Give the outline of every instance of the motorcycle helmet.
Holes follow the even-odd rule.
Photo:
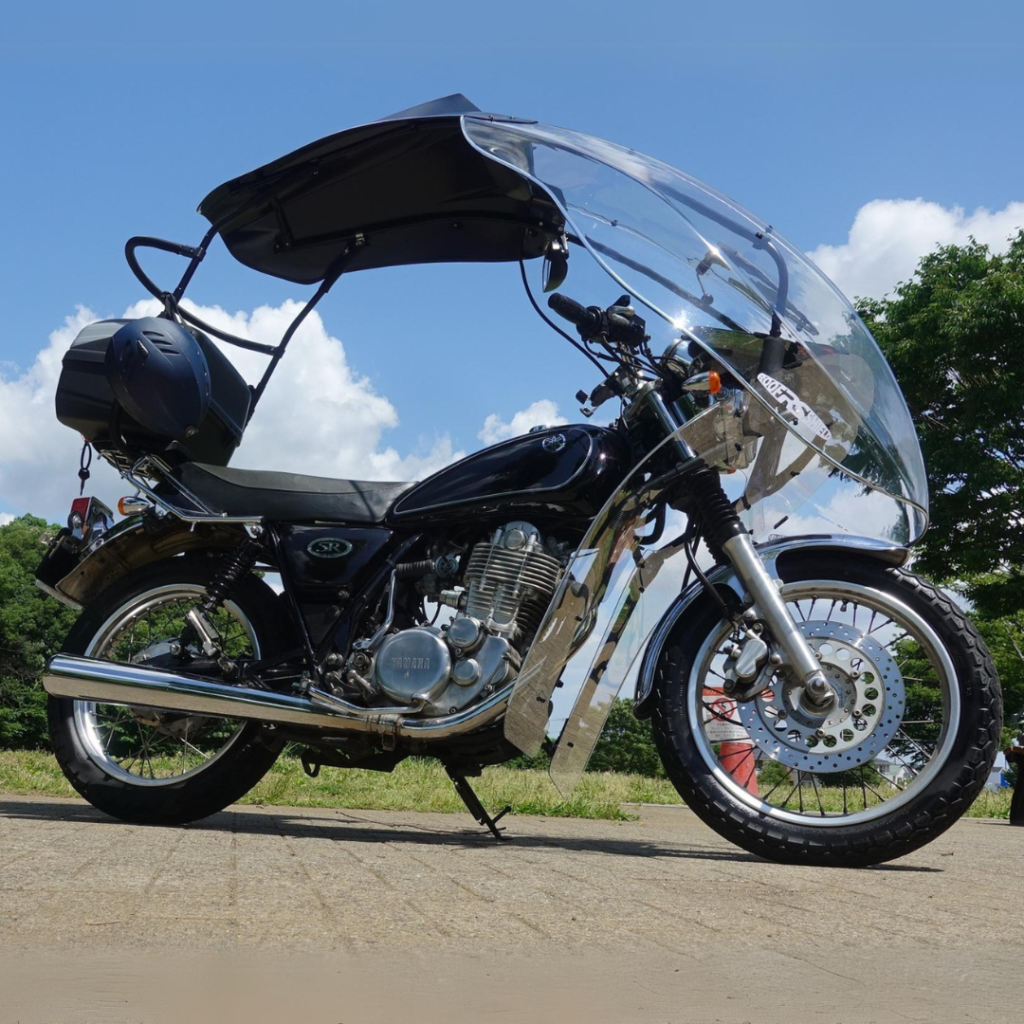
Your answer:
[[[106,375],[114,396],[125,412],[143,428],[159,436],[181,441],[195,434],[209,409],[211,396],[210,375],[207,360],[195,337],[175,321],[151,317],[130,321],[114,334],[105,356]]]

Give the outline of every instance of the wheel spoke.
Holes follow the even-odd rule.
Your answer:
[[[873,764],[869,764],[864,767],[869,768],[884,782],[902,792],[904,787],[900,786],[899,784],[888,778],[875,768]]]
[[[924,749],[918,742],[908,735],[902,727],[897,730],[896,736],[901,737],[917,749],[926,760],[931,760],[932,753]]]
[[[706,712],[713,718],[720,721],[734,723],[731,717],[731,712],[728,714],[724,714],[715,710],[713,704],[704,703],[703,706]]]
[[[75,702],[76,727],[82,735],[89,734],[88,747],[109,773],[134,785],[160,785],[201,770],[231,745],[243,726],[238,721],[200,716],[177,716],[153,710]],[[183,584],[180,589],[169,588],[136,598],[134,605],[126,606],[120,619],[86,651],[92,657],[124,663],[146,663],[151,657],[166,656],[169,643],[181,636],[187,622],[187,612],[203,600],[205,592],[193,584]],[[230,645],[232,657],[258,657],[251,625],[235,605],[214,613],[224,648]]]
[[[816,778],[814,773],[811,773],[811,778],[812,784],[817,801],[821,816],[822,817],[826,816],[824,807],[822,803],[820,792],[818,789]],[[845,785],[844,787],[844,798],[845,796]],[[845,809],[845,798],[844,800],[844,811]]]
[[[783,785],[783,783],[789,780],[789,775],[787,774],[770,790],[768,794],[761,798],[766,803],[772,795]],[[773,764],[778,762],[769,762]]]
[[[926,764],[938,749],[938,730],[946,728],[951,684],[936,636],[920,631],[885,594],[864,585],[838,581],[800,590],[791,585],[785,601],[805,637],[813,640],[826,673],[841,688],[843,717],[823,729],[816,711],[802,703],[801,692],[784,670],[774,675],[759,696],[744,704],[743,724],[751,742],[748,748],[720,751],[712,723],[737,720],[718,703],[726,694],[722,647],[732,634],[731,622],[705,641],[702,658],[695,666],[689,706],[699,718],[698,745],[706,759],[711,757],[733,777],[733,787],[739,800],[771,805],[772,813],[784,813],[812,823],[839,815],[857,820],[886,813],[885,808],[921,783]],[[741,778],[750,757],[765,780],[762,795],[746,794]],[[772,763],[787,770],[777,782],[763,770]],[[909,715],[905,720],[884,715],[886,703]],[[883,763],[871,763],[881,749]],[[907,734],[914,733],[925,731],[927,738]]]
[[[795,784],[784,799],[780,802],[778,806],[785,808],[789,801],[792,797],[798,786]]]
[[[739,757],[739,760],[735,762],[728,770],[735,773],[736,766],[748,757],[752,757],[754,753],[755,748],[751,746],[741,751],[733,751],[719,755],[720,761],[727,757]]]

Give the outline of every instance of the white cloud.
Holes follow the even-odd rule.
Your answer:
[[[920,258],[940,245],[965,243],[970,236],[998,251],[1005,250],[1008,239],[1024,226],[1024,202],[1011,202],[1003,210],[993,211],[980,207],[970,213],[959,207],[948,208],[919,198],[911,200],[878,199],[865,204],[857,213],[845,244],[834,246],[822,245],[807,254],[847,296],[882,297],[901,281],[910,280]]]
[[[425,440],[418,451],[402,453],[384,442],[384,433],[398,425],[398,414],[389,400],[375,391],[370,381],[352,369],[341,341],[328,333],[319,314],[313,311],[299,328],[265,393],[231,466],[283,470],[352,479],[417,479],[464,455],[453,450],[447,433]],[[51,337],[27,372],[0,373],[0,500],[12,509],[62,519],[77,488],[79,439],[55,419],[53,402],[62,357],[81,327],[99,317],[81,306]],[[261,306],[250,313],[229,314],[217,307],[194,307],[201,317],[215,326],[257,341],[275,344],[301,305],[289,300],[278,307]],[[96,459],[88,489],[109,502],[125,492],[125,486],[108,466]],[[266,365],[266,357],[224,345],[223,349],[247,379],[255,383]],[[153,315],[161,309],[154,299],[129,307],[125,317]]]
[[[7,525],[11,522],[16,518],[13,514],[0,512],[0,527]]]
[[[50,334],[48,344],[38,353],[30,368],[19,375],[8,367],[0,367],[0,499],[17,513],[32,512],[60,520],[66,516],[72,497],[78,494],[77,474],[82,440],[55,419],[54,397],[63,354],[82,327],[99,318],[90,310],[79,305],[74,315],[67,317],[63,325]],[[116,497],[116,475],[108,467],[98,468],[94,462],[94,481],[105,499]]]
[[[562,425],[568,421],[559,414],[557,404],[547,398],[534,402],[526,408],[515,413],[510,422],[504,422],[498,413],[489,414],[477,437],[486,445],[492,445],[504,440],[527,433],[532,427]]]

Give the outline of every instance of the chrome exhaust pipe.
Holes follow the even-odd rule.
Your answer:
[[[191,677],[165,670],[58,653],[48,661],[42,684],[51,696],[118,705],[143,707],[201,715],[256,720],[276,724],[286,724],[339,732],[359,732],[426,741],[443,740],[491,722],[502,715],[514,682],[509,684],[478,705],[455,714],[436,718],[409,718],[390,709],[362,709],[338,700],[330,709],[303,696],[247,688]]]

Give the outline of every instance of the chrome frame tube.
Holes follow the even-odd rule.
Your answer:
[[[121,476],[132,486],[141,492],[155,505],[182,521],[195,524],[202,523],[235,524],[250,526],[256,526],[262,524],[262,516],[233,516],[214,512],[208,509],[201,500],[169,476],[169,470],[149,456],[144,456],[135,463],[130,470],[120,470]],[[158,495],[137,474],[145,464],[154,465],[171,485],[203,511],[197,512],[188,512],[172,505]]]
[[[376,650],[384,640],[392,626],[394,620],[397,571],[393,571],[390,577],[387,608],[384,620],[373,636],[368,639],[355,642],[353,646],[354,651],[371,652]]]

